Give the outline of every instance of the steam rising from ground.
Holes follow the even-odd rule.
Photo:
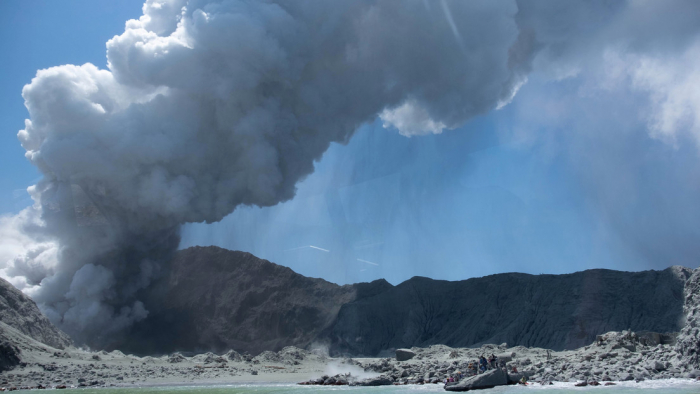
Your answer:
[[[345,143],[359,126],[377,118],[407,136],[434,133],[458,127],[472,117],[506,105],[526,81],[540,52],[550,68],[575,74],[575,54],[584,53],[600,35],[588,34],[594,29],[605,32],[636,11],[622,2],[614,4],[568,2],[556,13],[547,3],[419,1],[369,1],[335,2],[323,1],[147,0],[141,19],[128,21],[124,33],[107,42],[108,71],[89,64],[60,66],[40,71],[22,93],[30,116],[18,136],[29,160],[43,172],[45,178],[29,190],[36,203],[16,217],[2,219],[0,229],[11,241],[0,253],[5,264],[4,275],[31,294],[50,318],[79,341],[102,347],[110,337],[149,315],[142,292],[167,270],[167,260],[178,245],[180,226],[185,223],[219,221],[240,205],[271,206],[294,197],[296,183],[314,171],[314,166],[332,142]],[[665,115],[655,120],[660,133],[667,134]],[[579,25],[566,23],[567,18],[584,21]],[[644,88],[659,90],[652,80]],[[615,37],[624,37],[630,31],[614,32]]]
[[[326,364],[324,371],[324,375],[333,376],[340,374],[349,374],[359,380],[374,378],[380,375],[380,373],[372,372],[367,372],[362,368],[355,365],[342,363],[338,361],[331,361]]]

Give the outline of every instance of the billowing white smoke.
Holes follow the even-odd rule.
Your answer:
[[[20,254],[5,266],[4,275],[22,277],[14,282],[27,288],[50,318],[75,338],[100,347],[110,336],[149,315],[138,294],[166,269],[168,257],[177,248],[179,226],[188,222],[217,222],[240,205],[270,206],[294,197],[296,183],[311,173],[330,143],[347,141],[359,125],[379,117],[405,135],[442,132],[509,101],[527,76],[510,48],[518,39],[515,3],[484,1],[343,1],[147,0],[142,18],[126,22],[126,31],[107,42],[108,71],[89,64],[60,66],[40,71],[22,93],[31,117],[18,135],[28,159],[44,173],[44,179],[31,190],[37,205],[23,212],[10,227],[23,227],[22,236],[43,242],[30,245],[22,238],[8,254]]]
[[[53,270],[57,263],[58,244],[42,231],[42,221],[40,217],[41,211],[33,206],[24,210],[17,215],[9,217],[0,217],[0,263],[2,263],[2,276],[10,279],[12,284],[28,293],[34,290],[44,278],[53,274]]]

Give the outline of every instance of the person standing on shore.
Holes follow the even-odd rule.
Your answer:
[[[491,369],[495,369],[497,365],[497,356],[496,358],[495,354],[492,354],[489,360],[489,363],[491,367]]]
[[[479,368],[482,373],[486,371],[487,370],[487,366],[488,364],[486,358],[485,359],[484,355],[481,355],[479,360],[480,368]]]

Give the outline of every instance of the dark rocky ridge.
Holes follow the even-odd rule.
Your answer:
[[[224,351],[231,348],[256,354],[266,350],[278,351],[285,346],[307,347],[317,342],[329,346],[331,354],[376,356],[383,351],[396,348],[442,344],[454,347],[464,347],[490,343],[544,347],[555,349],[571,349],[590,344],[598,334],[629,329],[638,331],[677,332],[682,324],[684,283],[692,271],[681,267],[672,267],[662,271],[624,272],[605,270],[592,270],[565,275],[533,275],[510,273],[453,282],[417,277],[394,287],[385,281],[342,286],[297,274],[290,269],[259,259],[248,253],[230,251],[214,247],[195,247],[177,252],[168,275],[160,281],[146,298],[149,317],[135,326],[128,336],[116,339],[110,348],[141,354],[162,354],[177,351]]]
[[[8,282],[0,278],[0,321],[17,330],[21,333],[47,345],[60,349],[73,344],[69,336],[57,328],[43,315],[33,300],[21,292]]]
[[[331,339],[331,348],[335,353],[358,355],[376,355],[385,349],[443,344],[453,347],[467,347],[489,343],[499,343],[547,348],[557,350],[578,348],[592,343],[598,334],[629,329],[635,331],[678,332],[683,322],[683,296],[684,284],[692,271],[686,268],[675,266],[662,271],[626,272],[598,269],[563,275],[533,275],[513,273],[500,274],[454,282],[415,277],[379,295],[343,305],[334,324],[325,334]]]

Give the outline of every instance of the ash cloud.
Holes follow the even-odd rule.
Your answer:
[[[386,125],[409,135],[457,127],[474,116],[489,111],[514,92],[503,88],[514,76],[508,65],[509,48],[517,37],[514,2],[445,2],[437,8],[420,1],[401,2],[157,1],[148,0],[141,18],[127,22],[125,32],[107,42],[108,70],[90,64],[61,66],[39,71],[22,92],[30,117],[18,135],[27,157],[45,176],[31,191],[37,205],[27,209],[38,223],[28,236],[46,238],[53,251],[51,262],[40,262],[41,249],[20,248],[22,258],[6,265],[5,276],[23,276],[28,290],[49,317],[78,341],[98,347],[107,345],[109,338],[149,315],[142,292],[167,270],[167,261],[179,242],[180,225],[191,222],[217,222],[241,205],[271,206],[294,197],[296,183],[314,171],[314,166],[332,142],[345,143],[359,126],[387,112]],[[427,131],[410,122],[418,116]]]
[[[168,270],[167,262],[179,243],[180,226],[186,223],[219,221],[241,205],[267,207],[294,198],[296,183],[308,176],[331,143],[346,143],[358,127],[381,117],[385,126],[407,136],[438,133],[461,126],[472,117],[507,106],[534,70],[543,70],[556,78],[574,74],[597,56],[588,56],[605,42],[630,44],[625,38],[645,30],[639,27],[657,22],[631,2],[591,2],[383,1],[330,2],[326,1],[147,0],[141,18],[127,22],[124,33],[107,42],[108,70],[90,64],[61,66],[39,71],[22,92],[30,117],[18,135],[27,157],[45,176],[30,192],[36,203],[16,217],[2,219],[16,241],[4,254],[14,254],[2,272],[32,295],[52,320],[79,342],[102,348],[113,337],[149,315],[143,292]],[[656,50],[696,19],[682,17],[667,36],[662,25],[652,40],[631,42],[640,50]]]

